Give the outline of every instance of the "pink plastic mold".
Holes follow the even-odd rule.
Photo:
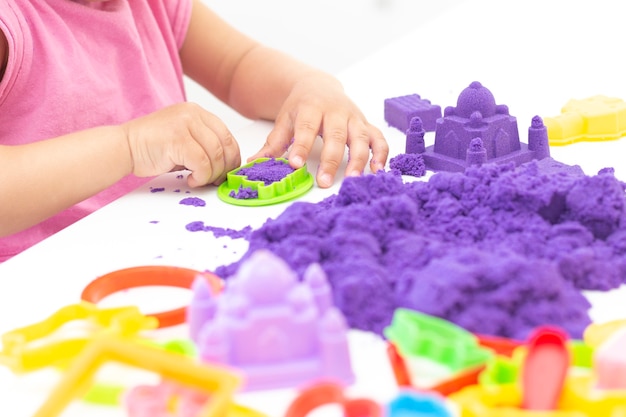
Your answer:
[[[612,390],[626,390],[626,328],[618,331],[608,338],[596,351],[594,357],[598,388]]]

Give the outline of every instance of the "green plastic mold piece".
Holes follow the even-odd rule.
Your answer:
[[[485,369],[479,376],[479,383],[484,386],[493,385],[503,385],[516,383],[518,379],[520,368],[519,364],[515,359],[500,355],[497,355],[490,360],[489,360]]]
[[[385,328],[384,334],[397,348],[402,356],[409,357],[417,357],[426,358],[442,365],[455,372],[471,367],[484,364],[494,355],[493,351],[480,346],[475,335],[446,320],[407,309],[400,308],[395,310],[391,325]]]
[[[292,173],[287,175],[281,180],[265,185],[263,181],[255,181],[249,180],[246,176],[237,174],[241,169],[251,167],[256,164],[269,160],[271,158],[260,158],[228,173],[226,181],[219,186],[218,191],[218,197],[223,201],[234,205],[245,206],[262,206],[275,204],[283,202],[299,197],[311,189],[314,183],[313,176],[308,172],[306,164]],[[254,191],[258,193],[258,198],[239,199],[231,196],[231,192],[238,193],[241,188]],[[276,160],[288,163],[287,159],[281,158],[276,158]]]

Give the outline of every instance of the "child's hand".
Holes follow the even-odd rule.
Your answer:
[[[250,161],[260,157],[277,157],[283,155],[291,144],[288,158],[292,167],[299,168],[304,164],[318,135],[322,135],[323,143],[319,168],[316,176],[318,185],[324,189],[331,186],[344,155],[346,144],[349,148],[349,157],[345,175],[354,176],[362,174],[369,159],[370,149],[372,153],[370,168],[373,172],[384,168],[389,152],[388,144],[379,129],[370,124],[354,103],[346,96],[340,83],[332,77],[324,75],[314,75],[302,80],[294,86],[276,118],[275,126],[262,149],[249,159]]]
[[[218,184],[224,181],[227,172],[240,166],[241,161],[239,147],[233,136],[219,118],[193,103],[180,103],[123,124],[130,149],[133,174],[142,177],[159,175],[173,170],[185,168],[192,171],[187,180],[190,187],[195,187],[210,184]]]

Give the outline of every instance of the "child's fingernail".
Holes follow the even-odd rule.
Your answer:
[[[351,177],[356,177],[361,175],[361,172],[357,170],[354,170],[349,173],[350,178]]]
[[[319,180],[319,185],[323,187],[328,187],[332,185],[332,179],[331,175],[326,173],[321,176]]]
[[[299,156],[295,156],[290,159],[293,164],[298,167],[302,167],[304,164],[303,158]]]

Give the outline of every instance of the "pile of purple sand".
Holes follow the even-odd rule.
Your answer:
[[[218,268],[216,273],[225,278],[232,276],[241,263],[257,249],[266,248],[281,256],[301,276],[308,265],[317,262],[323,267],[334,290],[334,300],[352,327],[382,334],[396,307],[405,307],[447,319],[473,332],[525,340],[532,329],[539,325],[550,324],[559,326],[578,339],[590,321],[588,311],[590,306],[580,289],[609,290],[622,284],[626,275],[626,215],[624,184],[615,178],[612,169],[604,169],[594,176],[587,176],[577,167],[571,167],[547,158],[516,167],[512,164],[490,164],[469,168],[463,173],[437,172],[426,182],[403,183],[399,175],[387,172],[345,179],[338,193],[316,204],[300,202],[290,205],[277,219],[271,219],[250,235],[248,252],[238,262]]]

